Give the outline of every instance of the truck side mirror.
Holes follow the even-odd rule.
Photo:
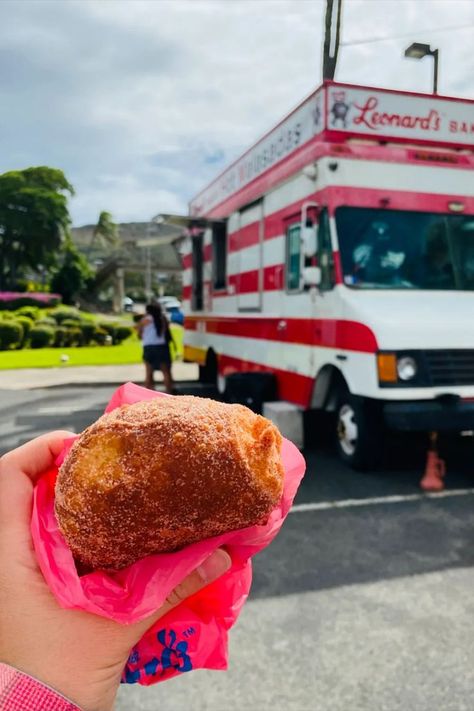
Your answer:
[[[321,268],[317,266],[313,266],[304,268],[303,273],[303,281],[306,286],[312,287],[316,287],[321,284],[322,278]]]
[[[318,232],[316,224],[312,225],[306,225],[302,224],[301,229],[301,234],[302,250],[305,257],[312,257],[316,255],[318,250]]]

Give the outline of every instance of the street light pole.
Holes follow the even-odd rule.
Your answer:
[[[417,59],[421,59],[426,56],[432,56],[434,61],[433,74],[433,94],[437,94],[438,86],[438,71],[439,49],[431,49],[430,45],[422,43],[414,42],[405,51],[404,56],[410,58]]]
[[[439,50],[435,48],[432,55],[434,59],[433,80],[433,93],[437,95],[438,85],[438,68]]]

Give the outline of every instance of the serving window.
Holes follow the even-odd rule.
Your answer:
[[[212,263],[213,285],[213,290],[222,290],[226,289],[227,283],[227,223],[225,222],[217,222],[212,225]]]

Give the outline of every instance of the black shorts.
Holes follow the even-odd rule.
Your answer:
[[[152,345],[144,346],[143,351],[143,360],[151,365],[154,370],[159,370],[162,364],[170,366],[171,362],[170,352],[168,344],[164,344],[162,345]]]

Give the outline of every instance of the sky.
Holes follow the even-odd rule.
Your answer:
[[[44,164],[61,168],[77,192],[69,204],[74,226],[96,222],[101,209],[110,211],[117,222],[146,221],[159,212],[187,213],[187,202],[225,167],[320,84],[325,0],[0,0],[0,172]],[[335,80],[404,90],[431,91],[431,59],[416,61],[403,58],[403,50],[415,39],[440,49],[439,94],[474,98],[474,0],[343,0],[342,45]],[[383,42],[366,42],[379,37],[397,37]]]

